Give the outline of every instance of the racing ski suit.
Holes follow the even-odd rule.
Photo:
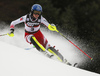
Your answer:
[[[40,30],[41,23],[42,24],[44,24],[47,28],[49,24],[50,25],[46,19],[41,15],[40,15],[38,19],[33,20],[32,21],[31,16],[32,15],[28,14],[26,15],[25,15],[16,20],[12,21],[10,25],[10,29],[14,29],[15,25],[19,24],[20,23],[24,22],[25,26],[25,38],[28,43],[32,44],[31,37],[32,39],[32,36],[36,38],[39,43],[46,49],[48,49],[50,47],[50,43],[49,45],[48,41],[44,36]]]

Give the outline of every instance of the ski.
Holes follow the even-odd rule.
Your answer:
[[[46,51],[42,51],[43,54],[48,57],[51,58],[55,55],[51,54],[50,54]]]
[[[64,59],[63,63],[64,63],[71,66],[75,67],[79,64],[78,63],[74,63],[73,66],[71,63],[66,60],[68,59]]]
[[[31,48],[25,48],[25,50],[30,50],[34,47],[29,47]]]
[[[41,49],[40,53],[41,52],[46,56],[50,58],[52,58],[54,55],[51,54],[51,55],[46,51],[42,51]],[[35,46],[31,47],[25,48],[25,50],[30,50],[36,47]]]
[[[51,50],[46,51],[48,50],[43,51],[41,50],[39,51],[47,57],[52,59],[54,56],[58,58],[57,59],[67,65],[69,65],[75,67],[79,64],[77,63],[76,63],[72,65],[69,61],[68,63],[67,59],[64,59],[63,55],[58,51],[56,49],[50,48]],[[24,49],[26,50],[30,50],[34,48],[34,45],[33,47],[27,48]]]

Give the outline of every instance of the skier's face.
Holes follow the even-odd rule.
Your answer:
[[[33,14],[33,18],[34,16],[36,19],[40,16],[37,14]]]
[[[41,13],[40,11],[34,11],[33,14],[33,16],[37,19]]]

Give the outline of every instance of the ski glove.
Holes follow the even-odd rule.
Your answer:
[[[59,31],[55,28],[57,27],[53,24],[50,25],[49,23],[48,28],[49,30],[54,31]]]
[[[10,33],[7,33],[8,36],[13,37],[14,35],[14,29],[10,29]]]

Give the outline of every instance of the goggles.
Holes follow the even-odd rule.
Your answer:
[[[42,13],[39,11],[33,11],[33,14],[36,14],[40,15]]]

